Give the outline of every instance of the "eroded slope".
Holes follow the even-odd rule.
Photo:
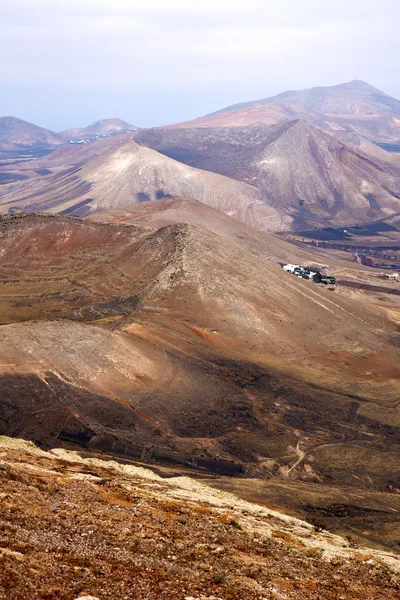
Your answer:
[[[241,472],[314,481],[333,480],[363,487],[400,487],[397,459],[400,441],[400,424],[396,418],[399,393],[398,333],[395,324],[363,303],[333,296],[331,292],[284,273],[277,262],[289,245],[275,237],[255,232],[202,205],[196,216],[197,226],[173,222],[155,231],[142,213],[141,227],[97,224],[67,218],[29,215],[7,219],[1,223],[2,316],[0,348],[2,432],[25,437],[53,446],[62,440],[132,456],[157,458],[221,472]],[[160,217],[166,207],[173,213],[172,200],[160,202]],[[358,456],[356,462],[342,460],[351,453]],[[389,424],[385,416],[388,410],[392,416]]]

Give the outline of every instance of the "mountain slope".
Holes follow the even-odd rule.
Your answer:
[[[270,127],[259,125],[244,127],[157,129],[139,132],[135,137],[137,141],[187,164],[238,179],[259,189],[270,205],[283,214],[289,214],[294,220],[294,227],[302,228],[307,222],[310,227],[320,224],[340,225],[378,218],[400,211],[400,170],[396,167],[346,145],[304,121],[293,121]]]
[[[110,136],[125,133],[137,131],[137,127],[117,118],[113,118],[111,119],[105,119],[97,121],[83,128],[76,128],[65,130],[59,133],[62,138],[67,141],[71,140],[75,141],[80,140],[85,140],[103,136]]]
[[[260,191],[249,185],[215,174],[192,168],[162,155],[151,149],[138,145],[133,140],[124,138],[120,145],[111,148],[81,165],[74,167],[58,174],[4,186],[0,190],[0,205],[3,212],[16,207],[29,211],[39,211],[66,212],[77,215],[90,215],[106,209],[167,196],[181,195],[196,199],[221,210],[246,222],[257,222],[260,228],[271,229],[281,229],[291,221],[284,214],[280,214],[265,202]]]
[[[2,541],[2,576],[0,584],[0,596],[12,600],[29,597],[33,600],[52,596],[62,600],[82,598],[100,598],[107,600],[124,597],[152,600],[239,598],[246,600],[272,599],[321,600],[367,598],[371,600],[398,600],[399,561],[390,553],[356,546],[343,538],[325,531],[318,531],[310,524],[263,506],[241,500],[234,495],[215,490],[189,477],[168,477],[163,469],[159,475],[150,469],[94,456],[81,457],[80,453],[58,447],[46,452],[23,440],[2,437],[0,441],[2,464],[0,476],[3,497],[2,508],[2,528],[13,533]]]
[[[246,125],[261,123],[269,125],[295,119],[304,119],[326,131],[334,131],[351,130],[373,141],[384,142],[398,142],[400,138],[400,101],[391,97],[362,81],[356,80],[351,82],[329,87],[319,87],[306,90],[284,92],[273,97],[234,105],[187,123],[177,125],[177,127],[198,127]]]
[[[0,147],[25,146],[56,146],[65,142],[58,134],[51,131],[14,117],[0,117]]]
[[[98,224],[61,217],[26,215],[1,221],[1,273],[2,277],[0,363],[0,433],[36,439],[51,446],[56,438],[73,441],[93,448],[142,454],[143,446],[151,443],[155,452],[190,462],[193,454],[210,460],[209,469],[241,468],[258,475],[272,469],[284,477],[344,481],[362,487],[400,485],[397,458],[400,422],[396,412],[400,383],[398,335],[395,324],[384,318],[379,310],[360,301],[348,299],[283,272],[276,261],[290,245],[246,228],[232,220],[230,232],[225,216],[203,205],[195,218],[201,226],[178,223],[159,228]],[[221,218],[222,236],[207,224]],[[342,462],[345,449],[358,459],[353,463]],[[298,462],[300,447],[304,459]],[[391,426],[385,426],[389,413]]]

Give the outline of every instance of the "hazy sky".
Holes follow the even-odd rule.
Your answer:
[[[267,97],[285,90],[340,83],[358,77],[400,99],[400,37],[398,31],[400,16],[400,0],[233,0],[0,0],[0,115],[14,115],[55,130],[85,125],[97,119],[117,116],[142,127],[164,124],[193,118],[237,102]]]

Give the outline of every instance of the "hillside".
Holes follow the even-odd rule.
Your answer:
[[[339,225],[372,220],[400,211],[400,170],[394,166],[345,144],[304,121],[291,121],[279,125],[271,126],[255,125],[247,127],[237,127],[162,129],[145,130],[135,135],[136,141],[194,167],[217,172],[226,176],[238,179],[257,188],[272,207],[282,214],[291,216],[294,228],[314,227],[325,224]]]
[[[76,128],[65,130],[59,133],[60,137],[67,141],[75,141],[96,139],[97,137],[108,136],[137,131],[139,128],[118,118],[114,118],[110,119],[103,119],[95,122],[83,128]]]
[[[399,393],[399,354],[395,324],[384,320],[381,313],[360,302],[349,300],[284,273],[277,263],[280,254],[291,247],[273,236],[253,235],[251,230],[222,227],[224,234],[215,234],[207,223],[219,218],[219,213],[203,207],[212,214],[196,216],[203,225],[173,224],[157,229],[141,226],[100,225],[61,217],[26,216],[6,219],[1,223],[2,275],[0,362],[2,366],[2,432],[50,441],[57,432],[96,444],[115,435],[134,445],[152,442],[165,452],[185,453],[197,445],[213,455],[247,461],[254,466],[266,455],[286,465],[286,453],[294,459],[298,440],[305,448],[348,439],[359,454],[368,448],[370,427],[394,409]],[[389,461],[396,450],[397,429],[391,416],[392,429],[374,433],[375,444],[380,439],[385,465],[374,476],[379,481],[395,477]],[[325,458],[314,462],[310,471],[324,478]],[[339,467],[340,477],[352,479],[352,467]],[[40,406],[54,407],[43,420]],[[331,470],[336,461],[334,443],[329,461]],[[356,403],[360,412],[356,420],[350,408]],[[277,393],[280,398],[279,410],[274,404]],[[62,426],[69,414],[68,426]]]
[[[319,533],[309,524],[212,489],[187,477],[164,478],[147,469],[91,457],[82,458],[78,453],[61,449],[45,452],[24,441],[0,438],[2,502],[1,506],[2,532],[0,597],[8,600],[53,598],[68,600],[80,597],[108,600],[124,597],[146,598],[150,600],[229,599],[257,600],[261,598],[306,600],[367,598],[371,600],[394,600],[398,598],[399,570],[398,561],[393,555],[364,548],[325,531]]]
[[[298,484],[306,516],[328,510],[332,530],[357,535],[362,542],[392,549],[397,549],[399,473],[400,425],[397,405],[400,392],[398,313],[393,299],[390,312],[382,305],[295,278],[281,269],[280,262],[316,263],[316,258],[271,235],[258,232],[199,202],[171,198],[112,210],[106,218],[123,219],[130,225],[96,223],[60,216],[27,215],[7,217],[0,221],[0,332],[0,433],[33,440],[45,447],[68,445],[94,452],[104,451],[133,460],[149,460],[198,473],[257,477],[249,489],[266,479],[280,482],[284,490],[271,503],[293,511],[290,484]],[[339,503],[350,505],[347,521],[337,517]],[[347,270],[366,268],[343,263]]]
[[[3,185],[32,178],[36,178],[57,173],[71,167],[82,164],[88,160],[100,154],[109,148],[120,144],[123,138],[122,136],[109,136],[98,139],[86,144],[64,144],[55,148],[44,156],[26,159],[21,161],[17,160],[11,161],[5,161],[4,165],[0,167],[0,185]],[[125,134],[127,140],[131,134]]]
[[[372,141],[397,143],[400,139],[400,101],[391,97],[363,81],[357,80],[329,87],[318,87],[306,90],[284,92],[273,97],[236,104],[190,122],[176,125],[176,127],[208,127],[249,125],[259,123],[268,125],[280,123],[288,120],[303,119],[328,132],[346,130],[354,131]]]
[[[284,229],[290,221],[290,217],[273,209],[263,198],[259,190],[247,184],[219,175],[192,168],[135,143],[132,139],[122,136],[122,141],[80,165],[69,168],[56,174],[2,186],[0,190],[0,209],[4,212],[17,207],[26,211],[48,211],[88,216],[109,209],[168,196],[180,195],[196,199],[248,223],[256,223],[262,229]],[[69,161],[73,160],[69,155]]]

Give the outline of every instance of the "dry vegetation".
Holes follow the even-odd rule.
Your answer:
[[[345,540],[324,532],[320,533],[307,524],[247,503],[184,478],[163,480],[149,471],[93,459],[81,459],[77,454],[54,450],[49,455],[26,442],[0,438],[1,523],[0,528],[0,598],[10,600],[25,599],[70,600],[83,595],[93,595],[101,600],[112,599],[195,599],[248,600],[273,599],[392,600],[400,598],[399,563],[390,555],[360,548],[355,549]]]

